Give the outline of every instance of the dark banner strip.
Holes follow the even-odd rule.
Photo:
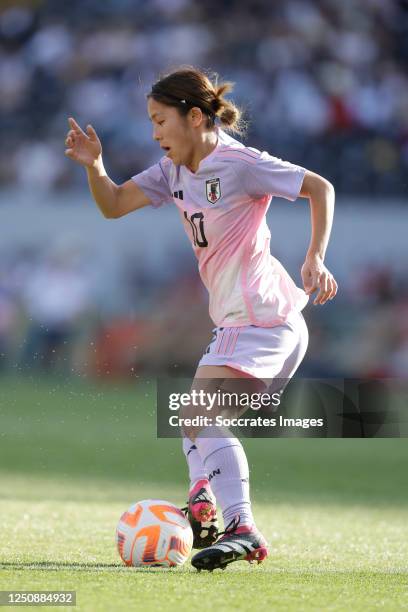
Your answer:
[[[408,437],[408,379],[295,379],[291,380],[279,379],[271,380],[268,389],[252,379],[241,379],[202,379],[194,382],[190,379],[159,379],[157,389],[157,434],[159,438],[181,437],[183,428],[186,435],[196,435],[200,432],[207,436],[232,436],[253,438],[262,437],[367,438]]]

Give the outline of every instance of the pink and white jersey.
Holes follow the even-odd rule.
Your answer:
[[[266,214],[273,194],[293,201],[299,196],[305,169],[243,145],[218,128],[218,142],[216,148],[201,162],[195,174],[185,166],[177,166],[166,156],[160,162],[132,178],[156,207],[173,201],[176,205],[198,261],[199,273],[209,293],[209,313],[216,326],[231,327],[250,325],[272,327],[290,319],[291,313],[302,310],[309,299],[302,289],[298,288],[282,265],[270,252],[270,232],[266,222]]]

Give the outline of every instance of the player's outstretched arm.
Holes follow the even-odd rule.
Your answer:
[[[85,133],[73,118],[68,119],[70,128],[67,134],[65,142],[66,146],[65,155],[85,168],[87,172],[89,187],[95,201],[103,214],[107,218],[117,218],[149,204],[150,201],[139,187],[131,180],[127,181],[121,185],[114,183],[107,174],[103,164],[102,155],[102,147],[99,137],[92,126],[88,125]]]
[[[324,264],[324,260],[333,221],[335,194],[333,185],[321,176],[310,171],[306,171],[301,189],[300,196],[309,198],[311,210],[311,217],[312,233],[309,248],[301,272],[305,291],[309,295],[318,290],[314,303],[323,305],[326,301],[335,297],[338,287],[336,280]]]

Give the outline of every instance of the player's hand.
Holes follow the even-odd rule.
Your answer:
[[[332,300],[335,296],[338,289],[337,283],[333,276],[324,264],[321,258],[317,256],[307,256],[301,270],[301,274],[305,291],[309,296],[318,289],[318,293],[313,303],[316,305],[319,304],[324,305],[329,299]]]
[[[65,142],[66,147],[65,155],[71,159],[86,167],[93,167],[102,153],[102,148],[101,143],[94,129],[91,125],[87,125],[86,134],[73,118],[69,118],[68,121],[70,128],[67,134]]]

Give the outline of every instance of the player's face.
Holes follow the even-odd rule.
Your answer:
[[[192,155],[193,145],[191,130],[188,119],[182,116],[175,107],[168,106],[149,98],[148,101],[148,113],[153,125],[153,138],[157,141],[164,152],[176,165],[187,165]]]

